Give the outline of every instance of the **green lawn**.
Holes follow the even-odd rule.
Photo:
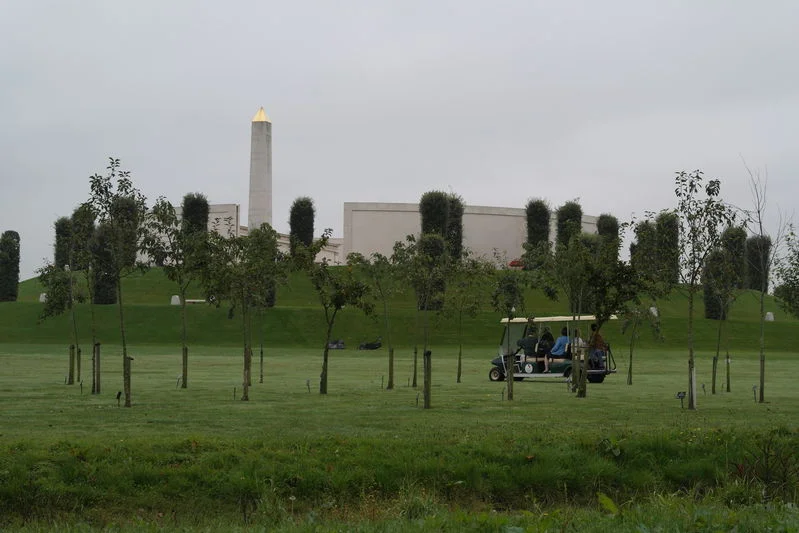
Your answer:
[[[349,349],[331,352],[329,395],[317,394],[325,324],[307,279],[295,275],[262,321],[266,363],[264,384],[258,383],[258,350],[256,346],[251,402],[240,402],[242,368],[240,323],[223,308],[189,306],[189,389],[180,389],[179,308],[167,305],[174,290],[158,269],[125,280],[129,349],[133,358],[132,409],[117,407],[116,393],[122,389],[117,307],[96,306],[98,336],[103,345],[103,393],[90,395],[88,346],[89,305],[77,305],[85,387],[64,385],[67,370],[68,316],[38,322],[40,288],[34,279],[20,284],[20,302],[0,304],[0,529],[28,531],[86,531],[109,527],[142,532],[166,529],[325,531],[657,531],[796,530],[799,526],[799,409],[795,381],[798,370],[799,321],[784,316],[769,297],[767,304],[777,321],[766,324],[766,404],[755,403],[752,387],[758,383],[758,302],[753,292],[741,292],[726,326],[732,358],[732,392],[712,395],[710,373],[718,322],[696,319],[698,411],[683,410],[674,395],[687,387],[686,298],[678,291],[659,304],[664,338],[659,341],[643,330],[635,356],[634,385],[625,385],[629,337],[620,320],[606,325],[602,334],[612,343],[620,373],[588,388],[588,399],[576,399],[562,381],[515,383],[515,401],[505,401],[506,383],[490,383],[487,376],[500,334],[498,314],[487,310],[465,321],[463,383],[455,383],[458,329],[451,316],[432,320],[433,382],[431,411],[421,410],[421,390],[409,387],[417,317],[408,294],[392,301],[397,389],[386,391],[387,351],[357,351],[357,344],[383,334],[378,319],[347,308],[340,316],[333,337],[344,339]],[[527,314],[563,314],[562,304],[528,290]],[[719,391],[726,370],[720,364]]]
[[[732,362],[732,393],[710,394],[709,357],[698,360],[698,380],[708,386],[697,411],[682,410],[674,393],[685,389],[687,365],[681,352],[647,350],[638,354],[634,385],[626,386],[623,375],[610,376],[603,384],[589,385],[588,399],[576,399],[562,382],[516,382],[514,402],[503,401],[506,384],[487,381],[491,347],[466,350],[463,383],[455,383],[455,353],[448,347],[434,347],[433,410],[425,411],[416,404],[420,391],[407,386],[411,366],[410,349],[397,351],[398,388],[392,392],[380,388],[386,373],[386,351],[332,351],[329,395],[317,394],[321,351],[294,347],[265,350],[265,382],[259,385],[257,367],[250,402],[240,402],[241,359],[236,348],[205,347],[192,350],[188,390],[175,388],[180,368],[177,349],[160,346],[139,346],[134,354],[133,409],[118,408],[115,396],[121,385],[119,348],[105,346],[103,394],[93,397],[85,387],[63,385],[66,356],[52,345],[0,344],[2,427],[0,438],[0,498],[17,520],[33,519],[33,528],[84,521],[87,527],[114,524],[138,530],[156,527],[166,514],[182,527],[220,528],[220,516],[229,525],[279,524],[291,531],[312,529],[313,519],[331,528],[374,530],[501,530],[507,526],[560,528],[568,524],[636,531],[656,517],[684,525],[704,516],[710,524],[729,523],[731,500],[742,506],[733,524],[768,516],[782,516],[780,524],[797,524],[790,508],[759,509],[763,483],[754,473],[739,480],[736,464],[755,464],[754,455],[766,441],[796,463],[798,405],[794,381],[799,363],[790,353],[771,354],[768,364],[766,405],[753,402],[752,386],[759,375],[756,357],[742,357]],[[597,503],[596,492],[607,493],[624,511],[610,518]],[[796,492],[766,485],[781,498],[796,498]],[[689,501],[694,514],[682,516]]]
[[[799,417],[795,378],[799,370],[799,360],[789,353],[772,354],[767,362],[767,405],[756,405],[751,387],[758,382],[758,361],[753,357],[732,360],[732,393],[711,395],[710,357],[698,360],[699,410],[694,413],[681,409],[675,393],[687,387],[687,364],[682,352],[645,350],[636,359],[633,387],[625,384],[624,368],[601,384],[591,385],[587,401],[572,398],[562,381],[517,383],[513,404],[501,401],[505,383],[490,383],[487,378],[492,348],[466,350],[462,384],[455,383],[456,353],[451,349],[433,346],[433,412],[415,408],[418,390],[408,387],[412,365],[411,349],[398,349],[396,365],[398,387],[393,391],[380,390],[387,376],[386,350],[370,351],[347,350],[331,351],[330,392],[326,397],[317,394],[322,350],[287,348],[265,350],[265,384],[254,383],[249,404],[233,400],[234,387],[241,391],[242,358],[237,348],[195,348],[190,354],[189,389],[176,389],[180,368],[179,350],[168,347],[137,347],[133,366],[133,409],[116,409],[115,393],[121,389],[121,358],[118,347],[103,348],[103,394],[92,397],[86,376],[82,395],[79,386],[63,386],[67,357],[49,345],[0,345],[0,363],[4,376],[0,392],[4,418],[3,439],[79,438],[102,430],[123,437],[137,437],[143,429],[153,428],[158,435],[180,437],[193,434],[217,437],[247,437],[267,425],[280,435],[295,438],[329,435],[406,438],[419,430],[419,425],[434,422],[436,430],[454,434],[471,425],[477,432],[496,431],[510,423],[522,432],[543,426],[555,433],[567,431],[558,421],[569,419],[568,425],[601,436],[632,432],[665,431],[683,423],[722,429],[763,429],[794,424]],[[258,354],[256,349],[254,375],[258,377]],[[626,365],[626,357],[619,356],[619,366]],[[725,368],[720,365],[720,382]]]

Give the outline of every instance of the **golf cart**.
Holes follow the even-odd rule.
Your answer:
[[[616,364],[609,346],[606,352],[597,352],[591,355],[583,339],[582,346],[575,346],[575,330],[576,322],[585,322],[584,332],[590,331],[590,324],[596,321],[596,317],[592,315],[583,315],[578,317],[566,316],[502,319],[503,333],[497,356],[491,361],[492,366],[489,372],[489,381],[504,381],[509,373],[506,364],[506,355],[511,354],[514,359],[513,377],[517,382],[526,379],[569,378],[572,373],[573,361],[580,362],[582,357],[589,357],[587,381],[594,383],[602,383],[607,375],[616,372]],[[554,336],[551,330],[559,330],[565,326],[571,340],[562,356],[554,356],[549,353],[554,341]],[[545,373],[545,357],[549,358],[549,372]],[[612,314],[611,320],[618,318]]]

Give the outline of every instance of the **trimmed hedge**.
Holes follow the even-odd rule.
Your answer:
[[[770,237],[756,235],[748,238],[745,243],[746,257],[746,277],[745,288],[760,291],[768,287],[769,265],[769,257],[771,250],[772,243]]]
[[[526,215],[527,243],[532,247],[536,247],[549,242],[550,236],[550,230],[551,210],[547,202],[542,199],[535,199],[528,202],[525,209]]]
[[[293,257],[298,243],[308,247],[312,244],[314,236],[314,227],[315,209],[313,201],[310,197],[305,196],[296,198],[290,209],[290,217],[289,221],[290,229],[290,252]]]
[[[581,206],[575,201],[569,201],[557,209],[556,215],[557,219],[557,244],[568,246],[569,242],[573,236],[581,234],[582,228],[582,218],[583,214]]]
[[[0,239],[0,301],[16,301],[18,294],[19,277],[20,269],[20,238],[18,233],[12,230],[4,231]]]

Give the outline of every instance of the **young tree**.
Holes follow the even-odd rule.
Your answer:
[[[557,223],[557,228],[556,243],[564,246],[568,246],[573,236],[578,235],[582,232],[582,209],[579,203],[575,200],[566,203],[557,209],[556,213]]]
[[[12,230],[4,231],[0,237],[0,302],[7,301],[16,301],[18,296],[20,253],[20,238],[18,233]]]
[[[603,241],[593,256],[593,260],[587,262],[587,282],[591,289],[589,293],[589,301],[596,319],[597,328],[592,333],[591,342],[594,336],[599,334],[604,324],[611,319],[613,314],[634,308],[640,304],[639,293],[643,287],[636,273],[630,264],[618,260],[618,251],[620,244],[620,239]],[[579,378],[577,397],[587,397],[588,357],[584,357],[582,363],[583,369],[579,374]],[[589,346],[594,343],[589,342]]]
[[[47,264],[38,271],[40,281],[45,289],[47,296],[40,318],[44,319],[61,314],[69,310],[72,340],[72,346],[70,352],[67,384],[75,384],[75,372],[77,368],[77,381],[81,382],[81,349],[78,337],[76,310],[76,300],[81,299],[77,291],[73,271],[71,267],[73,263],[73,244],[71,220],[67,217],[60,217],[55,223],[54,262]]]
[[[70,334],[72,338],[69,354],[67,380],[67,384],[72,385],[75,381],[76,354],[80,351],[77,335],[77,329],[75,316],[74,285],[72,276],[68,265],[64,268],[59,268],[53,263],[48,262],[37,270],[39,280],[46,294],[44,305],[39,318],[42,320],[62,314],[68,310],[70,311]],[[78,370],[78,380],[80,383],[80,370]]]
[[[286,264],[278,250],[277,243],[278,235],[272,227],[265,223],[259,228],[255,228],[246,236],[234,236],[229,229],[227,237],[218,231],[208,233],[208,246],[209,252],[206,264],[202,271],[202,280],[208,299],[218,306],[224,301],[230,303],[228,317],[233,318],[237,312],[241,319],[243,342],[243,368],[242,401],[248,401],[251,383],[252,361],[252,314],[254,309],[264,308],[271,288],[285,279]]]
[[[459,345],[458,350],[456,382],[461,384],[462,366],[463,336],[463,323],[465,317],[475,317],[484,303],[484,296],[487,292],[488,285],[492,281],[495,268],[493,264],[483,259],[473,257],[467,252],[461,260],[453,264],[445,300],[444,308],[445,312],[456,319]]]
[[[183,222],[179,219],[174,208],[170,202],[161,196],[147,215],[146,222],[147,230],[142,249],[153,264],[162,268],[166,276],[177,285],[181,308],[182,388],[188,388],[188,360],[186,298],[189,286],[200,277],[200,273],[206,265],[207,259],[204,255],[207,239],[207,219],[204,223],[196,217]]]
[[[734,258],[729,256],[729,252],[723,245],[723,235],[722,238],[722,246],[712,251],[707,257],[702,275],[705,310],[705,318],[718,320],[716,353],[713,358],[712,369],[712,394],[716,394],[717,369],[724,327],[727,321],[731,305],[735,298],[736,287],[740,284]],[[727,353],[728,364],[727,368],[728,384],[729,386],[729,349]]]
[[[398,277],[396,265],[394,258],[390,259],[379,253],[373,253],[369,259],[358,253],[351,253],[347,259],[347,263],[361,272],[364,277],[369,280],[370,291],[381,304],[384,324],[383,334],[386,339],[388,348],[388,379],[387,390],[391,390],[395,387],[394,370],[394,349],[391,332],[392,332],[390,316],[392,297],[401,291],[401,285],[398,281]]]
[[[511,322],[514,316],[524,312],[524,299],[525,273],[507,268],[505,260],[502,269],[497,272],[495,278],[495,285],[491,297],[493,308],[507,318],[506,337],[508,344],[505,348],[505,367],[507,371],[506,379],[508,393],[506,398],[511,402],[514,398],[513,386],[514,382],[515,356],[515,347],[510,345]]]
[[[755,288],[759,293],[760,315],[759,362],[759,402],[763,403],[765,398],[765,297],[768,291],[769,281],[769,273],[776,262],[781,244],[786,232],[787,222],[783,221],[781,212],[778,221],[773,243],[765,228],[765,221],[767,202],[767,176],[761,177],[759,173],[754,172],[746,166],[750,181],[750,188],[753,204],[753,208],[748,217],[748,225],[750,230],[756,238],[750,246],[750,240],[747,240],[747,256],[749,260],[746,268],[750,273],[750,287],[754,286],[751,282],[756,278],[760,284]],[[753,268],[759,274],[755,276],[751,275]],[[750,257],[750,248],[755,250]]]
[[[336,318],[339,312],[348,305],[361,309],[365,314],[371,314],[373,307],[368,298],[370,288],[364,283],[355,277],[352,266],[340,267],[331,267],[325,258],[320,262],[315,262],[315,257],[326,245],[332,233],[332,229],[326,229],[320,239],[316,240],[310,247],[298,246],[297,253],[300,267],[306,270],[313,286],[319,297],[327,327],[324,345],[322,370],[320,376],[320,394],[327,394],[328,390],[329,356],[329,347]]]
[[[697,405],[695,360],[694,351],[694,328],[695,296],[699,289],[701,274],[708,254],[720,244],[722,228],[734,222],[734,211],[720,199],[721,184],[719,180],[710,180],[705,184],[702,171],[697,170],[690,173],[683,171],[677,173],[675,181],[676,185],[677,207],[676,212],[679,218],[680,232],[680,267],[688,295],[688,379],[688,409],[696,409]]]
[[[315,210],[313,200],[308,196],[296,198],[290,209],[290,216],[289,220],[290,230],[290,255],[294,256],[298,244],[307,247],[313,243]]]
[[[124,314],[122,279],[136,269],[136,261],[138,252],[146,231],[143,222],[147,213],[146,198],[134,187],[129,171],[120,169],[120,159],[110,158],[106,177],[96,174],[90,177],[90,185],[91,195],[89,204],[107,233],[107,241],[102,245],[108,257],[108,273],[114,281],[118,306],[123,364],[123,386],[125,398],[124,407],[131,407],[131,358],[128,353]]]
[[[95,267],[94,256],[91,243],[95,241],[95,216],[89,205],[83,204],[74,210],[71,219],[72,238],[71,255],[71,270],[82,272],[85,281],[90,312],[90,319],[92,350],[92,394],[99,394],[101,389],[100,380],[100,360],[99,345],[97,341],[95,313],[94,277]]]
[[[669,293],[673,285],[665,281],[656,267],[660,258],[658,252],[655,237],[655,227],[651,221],[647,219],[636,223],[634,229],[637,241],[630,245],[630,266],[635,274],[635,280],[639,287],[638,293],[640,297],[637,301],[633,300],[623,311],[624,321],[622,328],[623,333],[630,332],[628,365],[627,374],[627,385],[633,385],[633,365],[635,346],[636,341],[640,338],[640,327],[647,322],[656,340],[662,339],[659,313],[657,309],[658,301]]]
[[[419,318],[422,322],[424,401],[425,410],[431,406],[431,353],[429,349],[429,311],[441,312],[444,295],[444,282],[453,263],[445,252],[446,245],[444,239],[440,234],[427,234],[421,236],[418,241],[411,235],[407,235],[405,243],[397,241],[394,247],[394,257],[401,276],[416,293],[417,303],[417,342],[414,348],[413,379],[413,387],[417,382],[417,357]]]

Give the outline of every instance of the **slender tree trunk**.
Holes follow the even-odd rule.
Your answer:
[[[394,386],[394,347],[389,344],[388,354],[389,364],[389,375],[387,387],[387,390],[393,390]]]
[[[248,387],[252,387],[252,356],[253,352],[252,343],[252,317],[251,310],[248,305],[248,308],[246,314],[247,327],[246,332],[247,338],[246,340],[248,348],[249,357],[247,363],[247,379]]]
[[[383,302],[384,311],[385,333],[387,341],[388,351],[388,379],[387,390],[392,390],[394,387],[394,351],[391,337],[390,320],[386,294],[381,290],[380,295]]]
[[[580,387],[578,391],[578,398],[587,398],[587,380],[589,365],[589,357],[583,357],[582,364],[583,369],[581,373],[580,383]]]
[[[69,273],[70,295],[69,294],[70,302],[70,310],[72,330],[76,353],[76,361],[77,381],[81,382],[81,351],[78,336],[76,313],[74,297],[74,287],[73,289],[74,281],[71,267]]]
[[[627,385],[633,385],[633,356],[634,350],[635,340],[637,333],[639,322],[637,315],[634,320],[631,332],[629,351],[629,357],[627,377]]]
[[[730,380],[731,382],[730,373],[730,357],[729,352],[727,349],[726,356],[726,392],[731,392],[731,387]]]
[[[249,401],[250,374],[251,350],[249,343],[249,338],[247,314],[247,304],[242,302],[242,319],[244,348],[243,381],[242,386],[243,394],[241,398],[242,401]]]
[[[429,311],[425,308],[424,325],[423,372],[423,385],[424,409],[431,409],[431,352],[429,349],[429,319],[428,315]]]
[[[86,277],[89,295],[89,301],[91,324],[92,356],[92,394],[100,394],[100,360],[99,362],[100,352],[99,345],[97,341],[93,296],[94,292],[91,283],[91,271],[87,268],[86,273],[87,271]]]
[[[334,310],[328,324],[323,354],[323,360],[322,371],[320,377],[320,394],[327,394],[328,390],[328,369],[329,349],[329,345],[336,313],[338,311]]]
[[[431,407],[432,370],[431,357],[431,350],[425,349],[423,356],[424,378],[424,409],[430,409]]]
[[[68,370],[67,384],[70,385],[74,384],[75,357],[75,345],[71,344],[69,347]]]
[[[97,384],[96,377],[97,377],[96,370],[96,346],[93,342],[92,346],[91,367],[92,384],[91,393],[93,396],[98,392],[96,388]]]
[[[182,379],[181,388],[187,389],[188,377],[188,357],[187,334],[186,302],[186,289],[181,284],[181,292],[180,296],[181,308],[181,323],[182,329],[181,333],[182,353]]]
[[[258,317],[259,339],[260,350],[259,355],[259,370],[260,374],[259,379],[259,383],[264,383],[264,359],[263,336],[263,310],[259,306],[258,311]]]
[[[457,367],[457,383],[461,383],[462,369],[462,349],[463,345],[462,340],[459,344],[458,360]]]
[[[419,314],[420,312],[417,308],[416,317],[416,324],[415,328],[416,332],[416,341],[414,345],[413,354],[413,364],[412,387],[417,389],[417,381],[418,347],[419,321]]]
[[[507,397],[508,401],[514,401],[514,387],[515,365],[514,356],[512,352],[510,343],[511,327],[511,315],[508,316],[507,331],[506,369],[507,375],[506,379],[507,383]]]
[[[95,394],[100,394],[101,390],[101,382],[100,378],[101,374],[101,347],[100,343],[94,343],[93,348],[95,380]]]
[[[415,344],[413,351],[413,364],[412,387],[417,389],[417,376],[418,348],[418,344]]]
[[[688,394],[689,398],[688,407],[691,411],[697,409],[696,387],[694,349],[694,333],[693,329],[694,309],[694,285],[692,280],[691,287],[689,288],[688,307],[688,342],[689,354],[688,369],[689,373]]]
[[[459,313],[458,322],[458,330],[459,348],[457,364],[457,376],[456,383],[461,383],[462,367],[462,349],[463,345],[462,338],[462,313]]]
[[[720,319],[717,334],[717,341],[716,352],[713,358],[712,363],[712,394],[716,394],[717,370],[718,362],[720,351],[720,347],[722,335],[722,328],[724,321],[723,319]]]
[[[760,293],[760,335],[759,348],[760,352],[759,383],[759,403],[764,403],[765,375],[765,322],[764,297],[767,289],[766,286],[766,278],[765,267],[762,270],[762,276],[764,280],[762,289]]]
[[[123,384],[125,399],[125,407],[131,407],[131,359],[128,355],[127,351],[126,336],[124,323],[123,304],[121,284],[121,279],[117,276],[117,289],[121,337],[123,356]]]

